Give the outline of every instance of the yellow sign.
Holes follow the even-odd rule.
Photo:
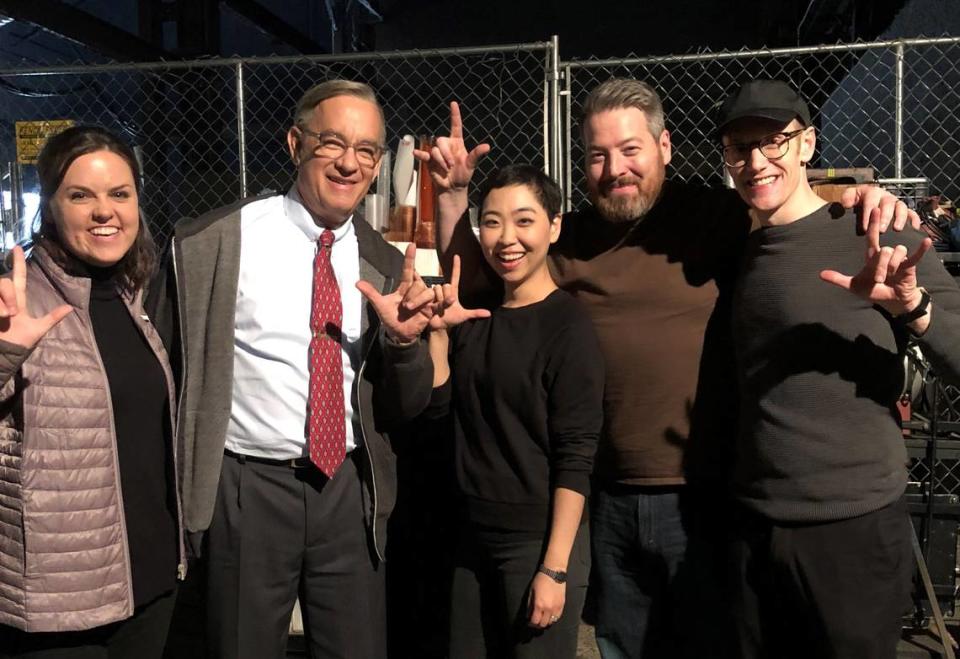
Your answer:
[[[47,139],[52,136],[61,132],[75,124],[74,120],[66,120],[26,121],[15,121],[17,160],[19,164],[35,164],[40,150]]]

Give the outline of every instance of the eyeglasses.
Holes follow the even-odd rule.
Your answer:
[[[385,148],[380,144],[364,141],[350,144],[338,133],[331,131],[316,132],[297,124],[298,130],[307,135],[316,139],[318,143],[313,152],[315,156],[336,160],[343,156],[351,147],[359,164],[365,168],[372,168],[378,163],[384,152]]]
[[[808,128],[802,128],[788,132],[781,132],[770,134],[755,142],[738,144],[730,144],[722,148],[723,160],[728,167],[740,167],[745,165],[754,149],[758,149],[767,160],[774,161],[783,157],[788,153],[790,141]]]

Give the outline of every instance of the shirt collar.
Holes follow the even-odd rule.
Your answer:
[[[313,217],[303,203],[295,183],[284,197],[284,206],[285,214],[294,225],[302,231],[311,242],[316,242],[325,229],[314,222]],[[334,235],[334,243],[338,242],[343,238],[350,235],[354,232],[352,213],[343,224],[332,230]]]

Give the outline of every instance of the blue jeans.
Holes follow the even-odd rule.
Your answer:
[[[722,497],[699,497],[685,487],[675,488],[625,488],[595,491],[592,498],[591,525],[593,568],[591,583],[596,609],[596,634],[598,646],[604,659],[650,659],[684,657],[726,657],[732,637],[725,596],[727,531]]]

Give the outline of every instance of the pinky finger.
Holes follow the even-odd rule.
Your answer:
[[[44,335],[71,313],[73,312],[74,308],[69,305],[61,305],[48,313],[40,319]]]

